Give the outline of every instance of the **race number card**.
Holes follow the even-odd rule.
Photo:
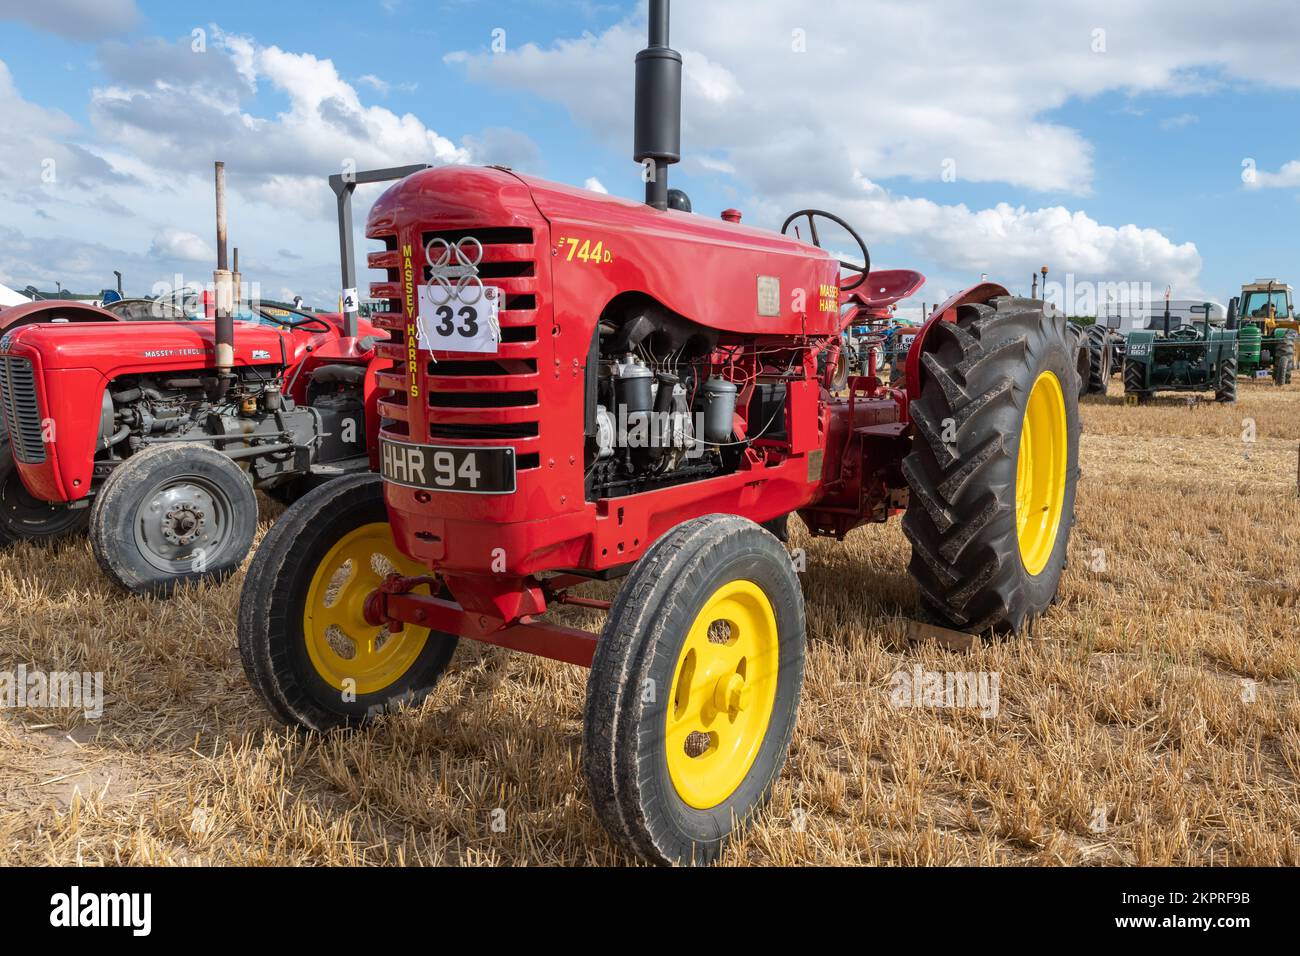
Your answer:
[[[421,350],[496,354],[500,340],[499,318],[500,304],[500,289],[492,286],[468,286],[458,289],[438,284],[420,285],[418,317],[419,346]],[[476,296],[478,300],[470,302],[465,300]]]

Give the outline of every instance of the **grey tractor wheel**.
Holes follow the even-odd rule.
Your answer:
[[[73,508],[44,501],[30,494],[22,482],[7,438],[0,435],[0,547],[11,546],[21,541],[51,542],[83,534],[88,525],[90,512],[89,507]]]
[[[1075,351],[1063,318],[1046,315],[1039,300],[1002,297],[987,305],[961,306],[955,322],[936,323],[925,342],[921,396],[911,407],[915,438],[902,468],[912,492],[902,526],[912,545],[911,571],[916,583],[921,614],[943,625],[979,635],[1017,632],[1052,605],[1063,571],[1074,513],[1080,429]]]
[[[806,628],[803,599],[789,555],[770,533],[745,518],[711,514],[680,525],[658,540],[635,566],[613,604],[597,647],[588,684],[584,723],[583,767],[592,804],[604,827],[620,846],[646,861],[658,864],[706,864],[718,858],[729,836],[744,828],[768,798],[787,756],[802,687]]]
[[[257,527],[257,500],[248,477],[230,458],[206,446],[179,442],[155,446],[133,455],[111,473],[97,495],[91,511],[89,532],[93,552],[104,573],[119,586],[131,592],[168,596],[182,583],[223,580],[237,569],[252,546]]]

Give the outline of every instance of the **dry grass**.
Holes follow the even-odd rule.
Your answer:
[[[1300,502],[1295,495],[1300,389],[1245,384],[1235,409],[1168,400],[1149,407],[1123,408],[1118,395],[1086,401],[1079,517],[1060,603],[1027,641],[988,646],[969,654],[906,647],[902,636],[914,603],[899,524],[858,530],[845,544],[796,536],[808,552],[809,664],[800,720],[788,766],[758,827],[725,854],[724,863],[1071,864],[1300,864],[1300,716],[1297,596],[1300,592]],[[245,684],[236,649],[234,620],[240,579],[163,604],[113,593],[99,576],[87,546],[77,543],[55,552],[25,547],[0,558],[0,669],[103,670],[108,698],[104,718],[89,723],[63,712],[0,711],[0,863],[622,864],[589,809],[578,767],[585,674],[580,669],[464,642],[448,678],[425,704],[349,737],[305,739],[274,726]],[[1000,711],[990,720],[971,710],[891,708],[890,675],[918,664],[929,670],[992,671],[1000,675]],[[572,610],[565,618],[595,629],[596,615]],[[1255,419],[1256,443],[1241,441],[1246,418]]]

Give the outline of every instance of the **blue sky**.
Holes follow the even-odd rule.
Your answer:
[[[930,302],[986,273],[1024,290],[1030,271],[1043,262],[1078,281],[1172,283],[1176,296],[1226,298],[1244,281],[1268,274],[1300,281],[1300,163],[1300,130],[1291,122],[1300,92],[1300,10],[1291,4],[1245,2],[1231,12],[1200,2],[1084,3],[974,5],[953,0],[679,3],[674,12],[673,44],[687,54],[684,161],[671,175],[706,216],[737,205],[750,221],[769,226],[800,204],[837,210],[860,229],[880,266],[919,268],[932,279],[920,297]],[[289,290],[324,298],[336,284],[327,175],[352,152],[362,165],[425,161],[502,162],[557,180],[636,197],[641,187],[630,154],[631,56],[643,42],[644,14],[637,4],[575,0],[315,3],[168,4],[127,0],[0,0],[0,123],[24,133],[0,148],[0,280],[10,285],[107,286],[119,261],[134,293],[177,271],[202,274],[211,237],[210,162],[226,158],[232,180],[232,235],[271,298]],[[57,182],[38,178],[46,158],[57,159]],[[1260,171],[1252,184],[1242,181],[1246,159]],[[203,54],[191,50],[195,29],[203,30]]]

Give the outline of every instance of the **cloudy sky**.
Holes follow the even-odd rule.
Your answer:
[[[1180,298],[1225,298],[1255,276],[1275,275],[1300,284],[1300,68],[1300,3],[1184,0],[997,0],[678,0],[672,42],[686,56],[683,161],[671,174],[705,216],[738,206],[748,222],[772,226],[797,207],[816,206],[840,213],[865,235],[877,266],[918,268],[931,278],[920,298],[932,302],[987,273],[1024,292],[1038,265],[1085,282],[1147,282]],[[324,306],[337,296],[337,249],[327,176],[351,160],[359,168],[410,163],[500,163],[565,182],[639,197],[638,169],[630,160],[632,59],[645,40],[644,3],[579,0],[154,3],[143,0],[0,0],[0,283],[97,291],[122,270],[128,293],[141,294],[178,272],[200,279],[213,268],[212,161],[228,163],[230,232],[247,278],[258,279],[267,298],[301,293]],[[363,208],[378,194],[376,187],[358,194]]]

